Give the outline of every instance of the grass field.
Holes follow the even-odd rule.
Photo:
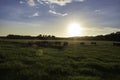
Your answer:
[[[120,80],[120,47],[113,46],[112,43],[114,42],[100,41],[94,41],[98,44],[94,45],[91,45],[90,42],[92,41],[81,41],[86,43],[84,44],[86,45],[80,45],[80,42],[78,41],[69,41],[69,45],[63,50],[60,49],[50,48],[49,47],[45,48],[24,47],[18,44],[14,44],[10,43],[12,41],[11,40],[6,42],[1,40],[0,43],[0,80]]]

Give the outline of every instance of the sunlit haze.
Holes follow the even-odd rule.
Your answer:
[[[68,34],[68,36],[81,36],[83,32],[83,28],[79,23],[75,22],[71,23],[70,23],[67,30]]]

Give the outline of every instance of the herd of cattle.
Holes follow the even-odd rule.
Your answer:
[[[65,42],[55,41],[56,42],[52,41],[35,41],[21,42],[14,42],[14,41],[10,43],[15,44],[23,47],[27,47],[40,48],[50,48],[63,49],[67,46],[68,46],[68,42],[64,41]]]
[[[120,42],[115,42],[114,41],[113,46],[120,46]],[[89,44],[93,45],[97,45],[97,43],[96,42],[92,42]],[[80,45],[85,45],[85,42],[80,42]]]
[[[64,49],[68,44],[68,42],[63,42],[57,41],[53,42],[47,41],[38,41],[34,42],[28,42],[28,45],[31,46],[44,47],[56,48],[60,49]]]
[[[39,47],[43,48],[51,48],[62,49],[66,48],[69,44],[69,42],[65,41],[35,41],[21,42],[14,41],[10,42],[10,43],[22,46],[27,47],[41,48]],[[120,42],[115,42],[114,41],[113,46],[120,46]],[[99,45],[95,42],[90,42],[90,45]],[[84,42],[80,42],[77,44],[82,45],[86,45],[86,43]],[[88,43],[87,44],[88,46]]]
[[[93,45],[97,45],[97,43],[96,42],[92,42],[89,44]],[[80,42],[80,45],[85,45],[85,42]]]
[[[116,43],[118,42],[112,44],[115,46],[120,46],[120,43]]]

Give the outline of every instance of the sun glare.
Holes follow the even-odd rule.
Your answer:
[[[81,24],[75,22],[70,24],[69,25],[67,30],[68,36],[81,36],[82,32],[83,34],[83,29],[81,25]]]

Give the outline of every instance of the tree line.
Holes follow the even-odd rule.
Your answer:
[[[75,37],[69,39],[83,40],[96,40],[109,41],[120,41],[120,32],[116,32],[112,33],[104,35],[91,36],[77,37],[78,38]]]
[[[73,39],[78,40],[98,40],[111,41],[120,41],[120,32],[116,32],[112,33],[104,35],[90,36],[78,37],[74,37],[70,38],[72,37],[66,38],[57,37],[53,35],[43,35],[41,34],[37,36],[31,36],[27,35],[29,36],[22,35],[18,35],[10,34],[6,36],[1,36],[0,38],[3,39],[33,39],[46,40],[75,40]]]
[[[8,39],[39,39],[43,40],[50,39],[55,39],[56,37],[52,35],[43,35],[41,34],[37,36],[33,36],[25,35],[19,35],[9,34],[9,35],[1,37],[1,38]]]

